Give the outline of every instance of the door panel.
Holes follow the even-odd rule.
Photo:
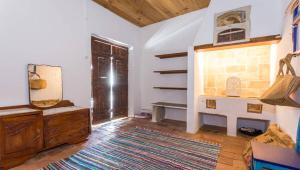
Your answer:
[[[114,47],[113,46],[112,51],[114,58],[113,62],[115,74],[115,85],[113,89],[113,93],[115,96],[113,97],[117,100],[114,100],[114,111],[116,115],[128,115],[128,49]]]
[[[94,118],[96,119],[107,118],[110,107],[109,94],[110,87],[109,84],[109,74],[110,68],[109,66],[110,62],[111,46],[105,42],[102,41],[93,37],[92,38],[92,64],[93,68],[92,75],[92,85],[93,89],[92,90],[94,105],[93,110]]]
[[[108,114],[110,107],[110,101],[108,96],[110,95],[109,76],[109,71],[110,59],[106,57],[97,57],[97,67],[95,70],[97,73],[97,82],[95,86],[94,85],[96,92],[94,98],[95,100],[96,98],[97,107],[94,108],[98,108],[97,109],[95,113],[98,113],[104,115],[108,115]]]

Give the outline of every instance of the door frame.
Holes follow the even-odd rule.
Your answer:
[[[127,116],[129,116],[129,100],[130,96],[129,89],[129,64],[130,60],[129,59],[131,48],[132,47],[126,44],[109,38],[105,38],[97,35],[95,34],[91,34],[90,41],[89,40],[90,48],[89,47],[90,52],[91,60],[90,58],[91,71],[91,75],[90,73],[91,79],[91,110],[92,124],[98,124],[94,122],[94,105],[95,103],[93,101],[93,92],[94,88],[93,83],[93,70],[94,72],[93,63],[93,56],[92,43],[93,39],[95,39],[101,41],[102,43],[106,43],[112,46],[117,46],[115,47],[121,48],[128,49],[128,74],[127,72],[128,78],[128,89],[127,87],[128,95],[128,107]],[[106,120],[110,120],[110,118],[108,116]]]

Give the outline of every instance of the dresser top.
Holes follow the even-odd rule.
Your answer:
[[[267,162],[275,164],[283,165],[287,167],[298,169],[300,169],[300,155],[293,149],[286,148],[275,146],[268,144],[261,143],[255,142],[251,142],[251,144],[253,152],[253,158],[256,160]]]
[[[0,110],[0,116],[5,116],[19,114],[33,112],[39,111],[34,109],[28,108],[23,107],[25,108],[20,108],[10,109]]]
[[[61,113],[70,112],[80,110],[85,109],[85,108],[74,106],[71,106],[67,107],[62,107],[49,109],[43,110],[43,116],[47,116]]]

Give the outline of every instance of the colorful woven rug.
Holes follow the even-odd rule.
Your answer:
[[[50,164],[46,167],[42,168],[42,170],[58,170],[62,169],[67,170],[81,170],[115,169],[146,170],[165,170],[180,169],[185,170],[192,169],[211,170],[215,169],[220,148],[219,145],[201,141],[193,141],[170,135],[168,135],[155,131],[138,128],[134,128],[132,131],[119,133],[107,140],[104,140],[95,146],[88,147],[65,159]]]

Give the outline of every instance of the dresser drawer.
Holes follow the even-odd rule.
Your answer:
[[[81,141],[85,140],[88,136],[90,132],[90,116],[89,109],[83,109],[79,110],[73,111],[46,116],[44,116],[44,141],[45,147],[46,149],[54,147],[63,144],[70,143],[76,143],[77,141]]]

